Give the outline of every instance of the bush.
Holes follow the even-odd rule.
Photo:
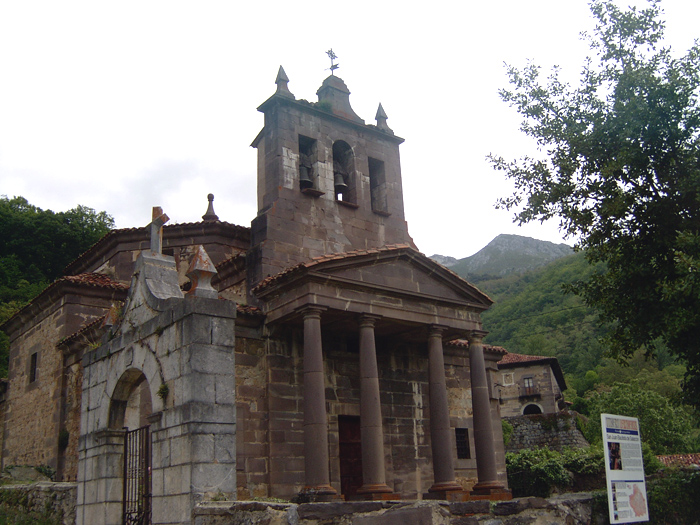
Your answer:
[[[507,447],[514,429],[512,425],[507,421],[506,420],[502,420],[502,430],[504,445]]]
[[[573,475],[563,466],[562,455],[547,448],[522,450],[517,453],[506,453],[506,463],[509,485],[515,497],[532,496],[547,497],[555,489],[560,490],[568,488],[572,483]]]
[[[650,523],[655,524],[691,525],[699,523],[697,510],[700,499],[700,472],[692,472],[675,469],[667,469],[647,479],[647,494],[650,513]]]

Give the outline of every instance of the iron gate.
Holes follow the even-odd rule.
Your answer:
[[[124,451],[123,525],[151,525],[151,444],[149,426],[145,426],[132,431],[127,430],[125,436]]]

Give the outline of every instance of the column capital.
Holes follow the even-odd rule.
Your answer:
[[[470,343],[474,342],[475,343],[481,343],[486,336],[489,332],[482,330],[473,330],[468,333],[468,334],[467,338]]]
[[[360,326],[374,326],[374,324],[382,318],[382,316],[374,314],[363,313],[359,315],[358,320]]]
[[[432,324],[428,325],[428,332],[430,337],[437,337],[435,336],[441,337],[444,332],[448,329],[448,327],[444,325],[435,324]]]
[[[299,313],[304,317],[321,317],[319,316],[329,308],[319,305],[305,305],[299,308],[295,311]]]

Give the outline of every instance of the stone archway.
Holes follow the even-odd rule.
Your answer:
[[[119,429],[126,428],[133,430],[148,425],[148,417],[153,411],[150,387],[147,379],[143,372],[134,367],[125,371],[117,382],[110,401],[108,425],[110,429]]]

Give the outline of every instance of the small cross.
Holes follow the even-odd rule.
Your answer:
[[[170,219],[163,211],[161,207],[153,207],[152,214],[152,221],[149,226],[150,232],[150,251],[156,254],[162,254],[162,231],[163,225]]]
[[[330,71],[331,69],[331,74],[334,75],[334,71],[339,68],[339,65],[334,63],[334,60],[337,59],[337,55],[333,52],[332,48],[326,52],[327,54],[331,60],[331,64]]]

